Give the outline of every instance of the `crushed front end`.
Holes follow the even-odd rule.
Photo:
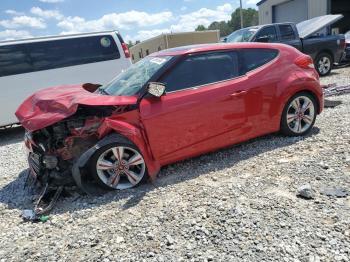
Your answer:
[[[25,145],[28,151],[28,161],[31,173],[42,186],[48,184],[50,189],[55,189],[60,186],[75,186],[74,180],[71,174],[74,163],[79,156],[95,144],[98,140],[97,130],[103,120],[96,117],[84,119],[82,118],[74,118],[61,121],[51,126],[32,132],[26,131],[25,136]]]

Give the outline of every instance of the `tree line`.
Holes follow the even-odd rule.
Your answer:
[[[237,30],[241,28],[240,15],[240,8],[237,8],[231,15],[231,19],[227,21],[218,21],[212,22],[207,28],[203,25],[198,25],[196,29],[195,28],[196,31],[215,30],[220,30],[220,36],[223,37],[228,35]],[[243,27],[247,27],[251,26],[258,25],[258,11],[252,8],[247,8],[249,9],[242,9],[243,19]]]

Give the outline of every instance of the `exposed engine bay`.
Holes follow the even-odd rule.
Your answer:
[[[61,193],[66,188],[77,188],[77,184],[72,175],[72,170],[73,166],[82,154],[95,145],[99,140],[99,135],[98,131],[106,117],[114,116],[131,109],[131,106],[101,106],[97,107],[79,106],[77,112],[73,115],[52,125],[36,131],[31,132],[27,131],[25,134],[25,142],[28,152],[28,160],[30,168],[30,173],[38,184],[43,189],[40,200],[49,202],[56,201],[58,198],[57,192]],[[52,209],[52,203],[46,204],[46,207],[40,207],[40,202],[35,209],[37,214],[48,212],[48,208]],[[88,176],[83,179],[91,179]]]

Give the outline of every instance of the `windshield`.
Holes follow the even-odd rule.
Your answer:
[[[166,62],[170,60],[173,56],[163,56],[159,57],[147,57],[143,59],[135,64],[131,66],[125,71],[121,73],[109,83],[101,87],[100,91],[109,95],[124,96],[129,96],[136,95],[149,80],[160,68],[164,66]]]
[[[258,29],[259,28],[255,27],[253,28],[247,28],[238,30],[234,32],[230,35],[227,38],[226,42],[248,42],[254,34]]]

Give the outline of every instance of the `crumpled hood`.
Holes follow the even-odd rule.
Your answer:
[[[74,85],[72,86],[61,86],[53,87],[41,90],[35,93],[24,101],[16,111],[16,116],[23,127],[30,131],[38,130],[51,125],[64,119],[74,114],[77,110],[79,105],[96,106],[116,106],[137,104],[137,96],[110,96],[93,93],[86,90],[94,91],[98,86],[90,85]]]

